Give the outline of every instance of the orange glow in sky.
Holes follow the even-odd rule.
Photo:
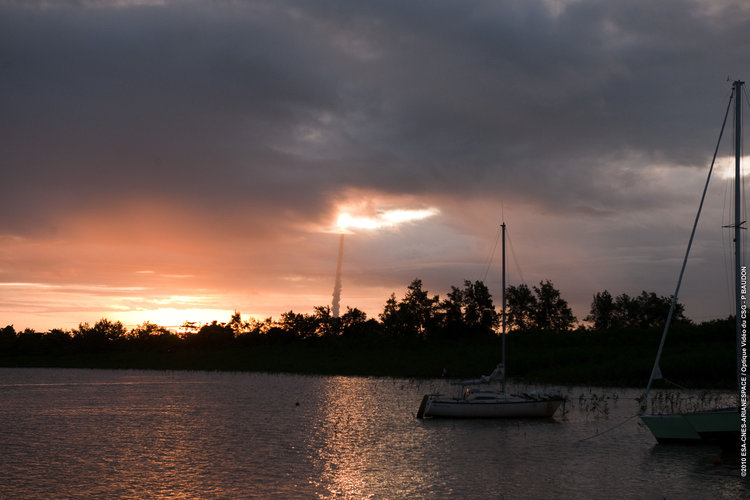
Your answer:
[[[235,310],[245,318],[278,318],[283,312],[309,313],[332,302],[340,234],[346,234],[341,307],[357,307],[376,319],[392,292],[401,297],[411,280],[422,279],[426,291],[443,295],[466,280],[485,280],[494,297],[499,296],[499,275],[490,265],[502,215],[529,286],[550,279],[580,319],[587,315],[595,292],[637,295],[643,290],[671,295],[718,129],[731,89],[722,76],[695,68],[734,68],[745,56],[743,44],[726,44],[727,33],[716,31],[727,15],[713,0],[700,0],[700,9],[659,9],[650,1],[604,9],[594,1],[494,2],[438,2],[425,18],[406,2],[343,2],[334,10],[318,2],[216,2],[165,0],[72,1],[0,2],[3,69],[0,222],[0,328],[69,329],[107,317],[133,327],[145,321],[173,326],[186,322],[228,321]],[[723,298],[723,187],[715,182],[702,219],[706,231],[696,236],[695,263],[680,292],[689,318],[699,321],[728,315]],[[730,0],[737,13],[747,14],[746,3]],[[531,37],[527,20],[539,20]]]
[[[390,209],[380,211],[374,215],[353,215],[345,211],[339,215],[337,221],[337,227],[340,231],[345,232],[352,229],[376,229],[393,227],[403,223],[420,221],[439,214],[439,210],[435,208],[429,208],[425,209]]]

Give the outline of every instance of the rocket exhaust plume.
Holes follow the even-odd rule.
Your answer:
[[[335,319],[339,317],[340,309],[340,302],[342,286],[342,265],[343,259],[344,237],[343,232],[340,236],[337,265],[336,267],[335,282],[333,293],[332,310],[332,315]]]
[[[339,317],[342,285],[342,269],[344,238],[344,234],[351,234],[350,227],[365,230],[375,230],[385,228],[392,228],[402,224],[422,220],[436,215],[440,213],[437,208],[413,209],[401,209],[391,208],[382,210],[377,210],[374,214],[366,209],[363,214],[361,209],[353,215],[345,211],[339,214],[334,232],[340,232],[340,238],[331,312],[333,317]],[[365,208],[369,205],[365,202]]]

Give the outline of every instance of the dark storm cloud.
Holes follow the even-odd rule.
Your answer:
[[[318,84],[320,68],[306,56],[303,44],[290,44],[285,33],[271,31],[263,26],[269,19],[257,19],[239,8],[244,15],[235,20],[231,11],[212,16],[210,9],[197,5],[188,9],[152,7],[109,9],[53,8],[36,11],[27,8],[9,9],[3,20],[4,113],[8,183],[19,202],[30,196],[43,204],[47,197],[75,204],[83,198],[144,195],[190,198],[192,202],[219,205],[245,191],[261,198],[290,172],[298,173],[300,161],[291,162],[274,145],[275,137],[283,137],[309,112],[330,102],[330,89]]]
[[[631,185],[649,182],[649,163],[705,164],[712,146],[729,88],[724,79],[744,76],[749,45],[747,10],[731,3],[624,1],[606,2],[403,2],[127,2],[115,9],[105,3],[5,3],[0,9],[0,92],[4,197],[2,202],[2,230],[14,232],[69,210],[85,210],[120,198],[157,197],[210,210],[242,209],[265,218],[278,210],[313,219],[324,211],[332,193],[346,187],[462,197],[490,194],[521,198],[567,209],[596,213],[648,202]]]

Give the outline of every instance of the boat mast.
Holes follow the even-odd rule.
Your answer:
[[[741,149],[742,137],[741,133],[742,115],[742,87],[745,83],[738,80],[733,83],[735,98],[735,167],[734,219],[735,280],[735,311],[736,327],[737,367],[738,409],[741,405],[740,395],[741,371],[741,339],[742,325],[741,310],[742,304],[741,281],[741,236],[740,232],[743,221],[741,221]]]
[[[502,305],[502,356],[501,361],[503,369],[503,376],[502,389],[505,393],[505,359],[506,327],[506,255],[505,238],[506,226],[503,220],[501,225],[502,231],[502,293],[501,297]]]
[[[680,289],[687,262],[692,246],[697,227],[702,211],[711,177],[719,150],[733,98],[737,92],[739,83],[740,87],[744,82],[735,82],[732,93],[727,104],[724,117],[711,164],[708,173],[700,201],[699,206],[692,228],[686,251],[683,260],[676,287],[672,299],[669,312],[665,323],[656,357],[649,380],[644,393],[641,399],[641,411],[644,412],[647,408],[648,397],[652,384],[655,380],[663,378],[659,366],[660,361],[665,341],[677,303]],[[739,336],[739,319],[737,325]],[[738,370],[740,361],[738,353]],[[738,340],[738,351],[739,353],[739,338]],[[735,196],[736,200],[740,196]]]

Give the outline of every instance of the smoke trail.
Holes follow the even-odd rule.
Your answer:
[[[343,259],[344,237],[343,232],[340,236],[337,265],[336,269],[334,290],[333,291],[332,314],[335,318],[339,317],[341,292],[342,288],[342,265]]]

